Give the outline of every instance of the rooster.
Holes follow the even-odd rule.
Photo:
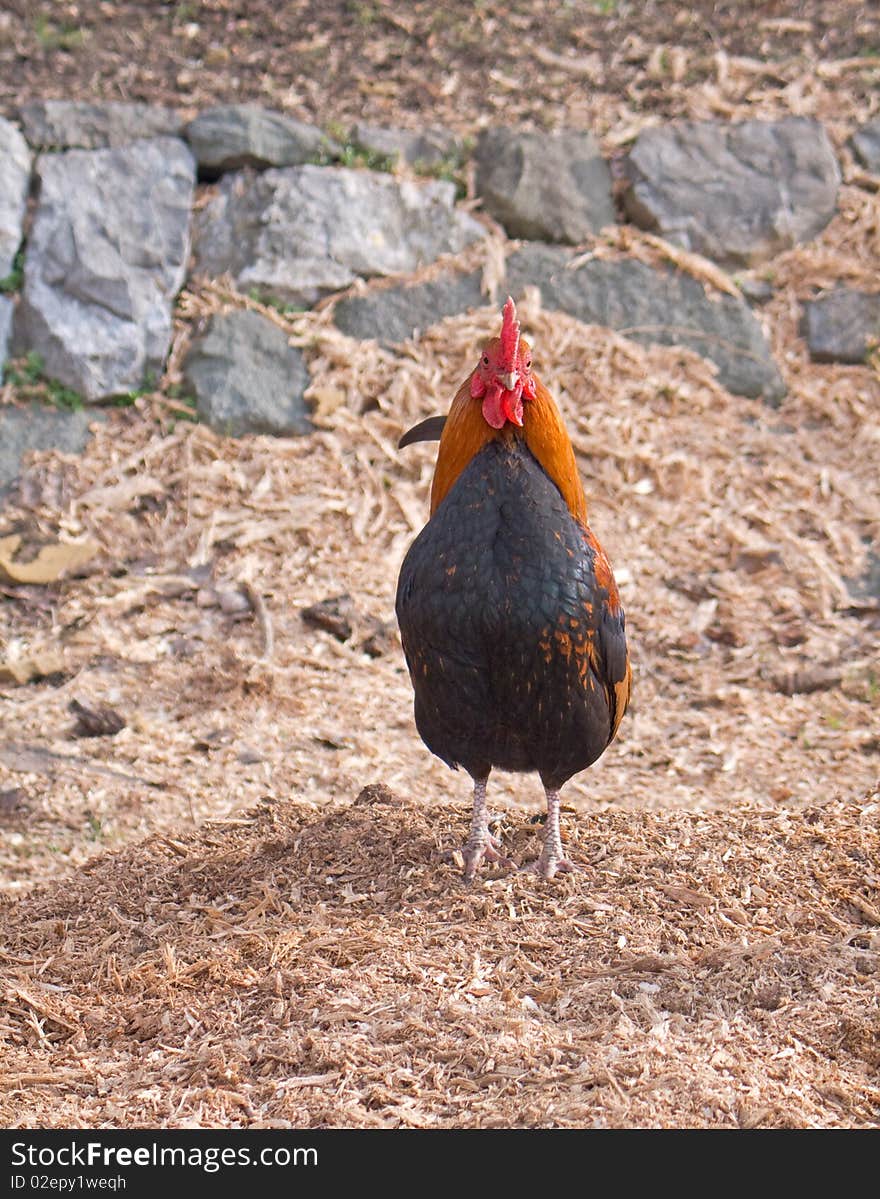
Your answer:
[[[430,519],[407,552],[397,581],[396,612],[414,693],[416,726],[427,747],[453,769],[463,767],[473,778],[473,815],[463,854],[465,879],[471,881],[483,861],[512,865],[488,827],[487,782],[492,769],[539,773],[546,795],[547,815],[542,853],[532,868],[545,878],[576,869],[562,851],[559,791],[567,780],[596,761],[616,735],[630,696],[631,674],[625,635],[625,618],[608,558],[588,526],[586,502],[570,440],[554,401],[532,370],[531,349],[521,335],[512,298],[504,304],[501,334],[485,343],[478,363],[457,392],[447,417],[431,417],[401,437],[400,446],[440,438],[430,504]]]

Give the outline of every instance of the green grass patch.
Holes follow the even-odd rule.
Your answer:
[[[11,271],[4,277],[0,279],[0,293],[11,293],[19,291],[23,283],[24,263],[24,253],[23,249],[19,249],[14,258]]]
[[[43,358],[35,351],[30,351],[24,358],[12,360],[5,367],[5,382],[14,386],[20,399],[41,401],[62,410],[75,411],[82,409],[85,403],[81,395],[58,381],[45,376]]]
[[[284,315],[299,313],[307,310],[303,306],[282,300],[256,287],[248,289],[248,298],[255,302],[272,309]]]
[[[49,51],[60,50],[66,52],[71,52],[82,47],[86,39],[86,33],[81,27],[65,22],[57,25],[40,13],[34,21],[34,32],[38,42],[42,48]]]

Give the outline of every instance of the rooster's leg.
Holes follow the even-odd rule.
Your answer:
[[[529,869],[535,871],[546,879],[550,879],[557,873],[572,872],[578,869],[564,856],[560,828],[560,800],[558,791],[545,788],[547,803],[547,815],[543,848],[540,857]]]
[[[466,881],[472,881],[480,864],[485,860],[507,866],[512,864],[510,860],[500,853],[500,841],[489,832],[489,814],[486,797],[487,777],[474,780],[474,795],[472,821],[468,839],[463,848],[464,865],[464,877]]]

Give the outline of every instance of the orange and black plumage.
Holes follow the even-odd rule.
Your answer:
[[[464,848],[466,878],[472,878],[483,860],[507,862],[490,830],[485,788],[491,769],[538,772],[549,804],[544,847],[535,868],[546,877],[573,867],[563,854],[559,824],[559,790],[568,779],[594,762],[615,736],[629,699],[631,677],[623,611],[609,561],[587,524],[587,506],[571,443],[552,397],[531,369],[531,347],[521,338],[513,301],[507,299],[500,336],[485,344],[477,365],[458,390],[445,421],[434,417],[400,439],[402,444],[434,437],[442,427],[428,522],[407,553],[399,575],[396,608],[403,646],[415,694],[415,723],[428,748],[453,768],[464,767],[474,779],[474,808],[470,834]]]

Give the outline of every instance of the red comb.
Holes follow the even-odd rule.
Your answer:
[[[516,318],[515,302],[509,296],[503,308],[503,319],[500,340],[501,352],[503,364],[509,369],[514,369],[520,336],[520,325]]]

